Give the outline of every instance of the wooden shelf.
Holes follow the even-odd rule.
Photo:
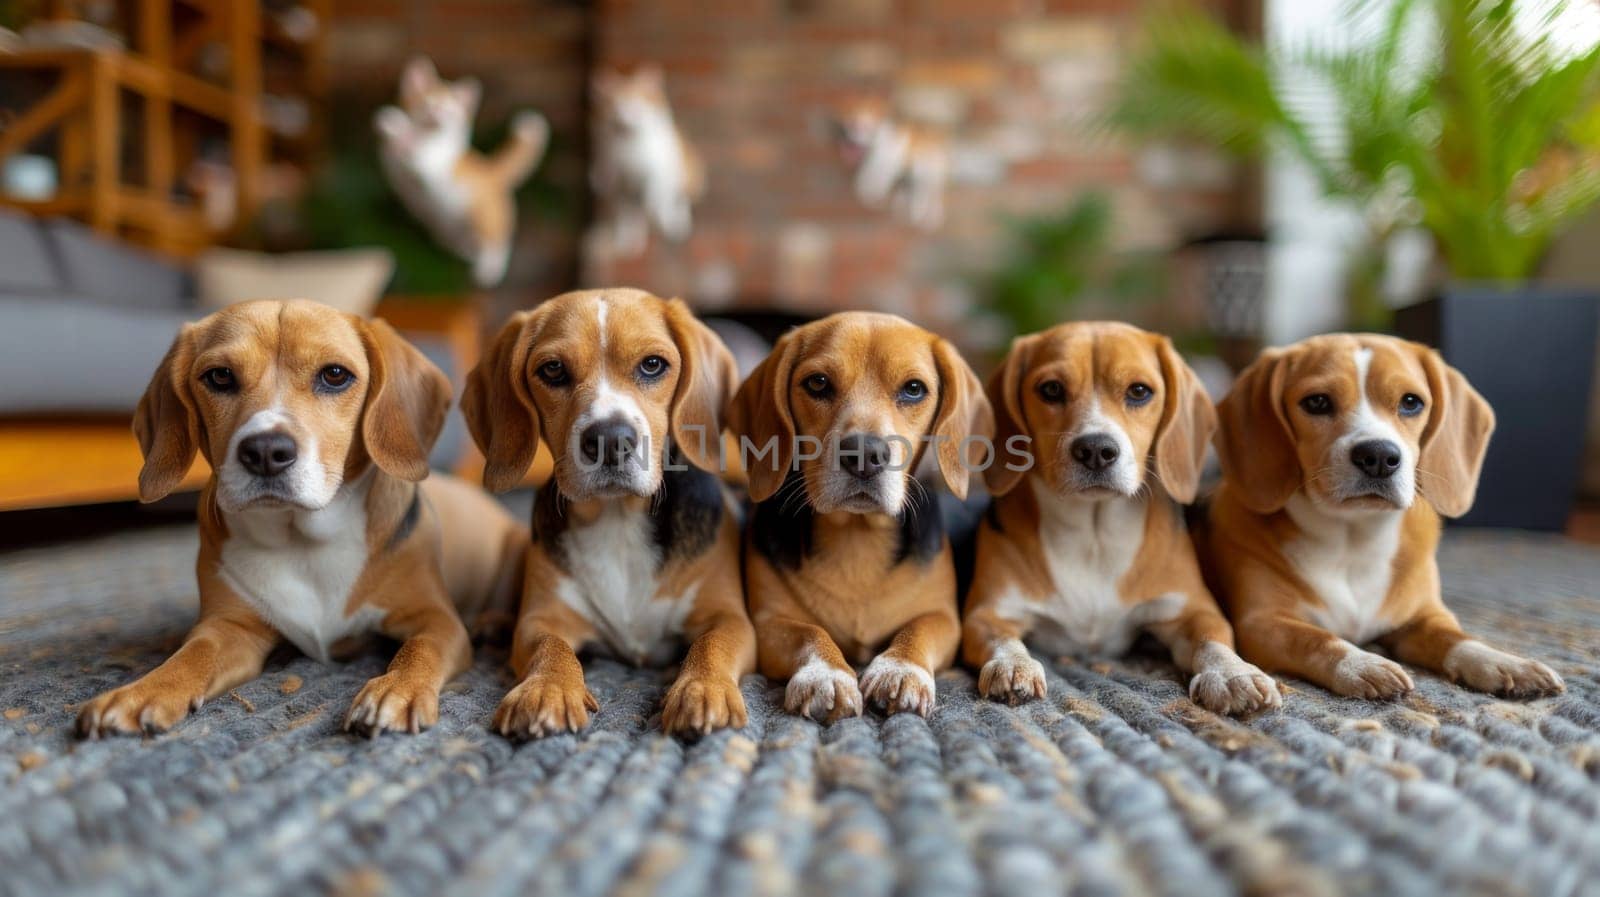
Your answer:
[[[0,511],[135,500],[138,496],[137,480],[143,459],[128,421],[8,421],[0,430]],[[210,469],[201,458],[183,481],[177,491],[193,491],[202,488],[210,476]]]
[[[54,89],[18,115],[0,137],[0,159],[22,151],[49,133],[55,133],[61,198],[33,204],[0,195],[0,203],[29,211],[74,214],[102,233],[125,236],[154,248],[182,255],[201,249],[216,237],[207,227],[194,227],[199,218],[176,190],[181,171],[194,159],[200,140],[200,119],[225,133],[236,192],[234,229],[250,222],[257,208],[267,150],[261,110],[262,7],[254,0],[133,0],[133,18],[125,27],[129,50],[30,49],[0,54],[0,71],[41,71],[58,77]],[[193,60],[180,58],[188,47],[220,42],[228,48],[229,69],[223,82],[213,83],[186,70]],[[142,177],[134,181],[123,168],[125,144],[132,135],[138,136]],[[139,99],[142,113],[137,123],[124,122],[124,93]],[[174,31],[176,5],[186,8],[184,20],[201,17]],[[197,32],[205,39],[196,44],[189,39]],[[180,118],[177,113],[194,113],[198,119]]]

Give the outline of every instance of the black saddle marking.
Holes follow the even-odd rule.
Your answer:
[[[811,505],[793,494],[804,487],[795,481],[802,475],[794,471],[774,498],[756,504],[752,517],[750,536],[754,548],[775,565],[783,569],[798,569],[813,551],[815,518]],[[889,567],[908,561],[926,563],[939,553],[945,542],[946,529],[936,494],[930,489],[912,486],[900,514],[898,538]]]
[[[414,530],[420,518],[421,504],[421,488],[414,485],[411,500],[395,529],[387,541],[385,547],[385,552],[392,552],[408,539]]]
[[[651,499],[648,512],[652,527],[652,538],[659,551],[659,562],[694,557],[706,550],[715,540],[724,510],[721,482],[716,475],[688,465],[680,452],[673,450],[663,474],[661,486]],[[549,545],[551,558],[559,565],[564,564],[563,552],[557,550],[563,537],[573,525],[562,509],[563,499],[553,481],[536,495],[530,527],[533,543]]]
[[[652,501],[651,512],[654,540],[660,551],[662,561],[696,557],[713,544],[725,510],[722,486],[718,476],[688,464],[680,452],[675,449],[669,454],[669,464],[663,472],[662,484]]]

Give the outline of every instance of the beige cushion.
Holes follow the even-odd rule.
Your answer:
[[[359,316],[369,316],[374,310],[395,268],[392,255],[385,249],[356,249],[280,254],[269,254],[227,249],[208,249],[197,258],[194,267],[199,301],[204,308],[218,309],[239,301],[258,299],[311,299]]]

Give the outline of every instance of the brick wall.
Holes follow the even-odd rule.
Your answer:
[[[905,313],[945,330],[960,330],[972,303],[970,274],[996,264],[1003,217],[1058,211],[1086,187],[1102,189],[1113,201],[1117,245],[1160,249],[1252,213],[1240,205],[1240,175],[1225,164],[1142,153],[1086,125],[1099,110],[1142,13],[1140,4],[1126,0],[602,0],[596,5],[595,65],[624,67],[653,62],[663,66],[679,125],[708,161],[709,193],[696,210],[696,233],[683,247],[656,240],[641,258],[616,258],[591,235],[582,276],[589,283],[632,283],[692,297],[703,306],[770,303],[812,311],[868,306]],[[850,189],[850,177],[816,123],[828,109],[863,94],[890,98],[901,111],[950,132],[955,170],[944,228],[928,235],[858,203]],[[1212,0],[1228,14],[1257,5],[1247,0]]]
[[[862,305],[901,312],[947,330],[957,331],[972,307],[972,275],[997,263],[1003,218],[1058,211],[1087,187],[1104,191],[1114,202],[1118,246],[1162,248],[1255,212],[1248,180],[1227,166],[1142,152],[1085,125],[1097,112],[1145,5],[1131,0],[598,0],[589,4],[551,0],[337,0],[332,73],[338,90],[381,99],[391,94],[400,63],[412,52],[429,53],[448,77],[475,74],[485,82],[483,122],[503,121],[517,106],[535,106],[551,120],[558,142],[540,177],[581,198],[576,222],[552,223],[526,213],[508,287],[518,303],[573,285],[631,284],[686,296],[702,307],[772,304],[811,312]],[[696,232],[683,246],[654,239],[642,258],[618,258],[597,233],[578,240],[585,203],[585,93],[590,70],[660,63],[680,126],[708,162],[710,192],[695,209]],[[821,116],[853,97],[888,97],[901,111],[949,131],[956,170],[944,228],[930,236],[856,202],[849,176],[818,124]],[[1236,19],[1259,7],[1258,0],[1207,0]]]

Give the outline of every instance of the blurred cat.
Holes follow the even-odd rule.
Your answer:
[[[646,65],[630,75],[601,71],[593,82],[594,107],[592,124],[596,153],[591,178],[611,226],[615,248],[626,255],[642,252],[651,226],[672,241],[686,240],[692,229],[691,205],[705,194],[705,175],[702,161],[677,128],[665,92],[661,69]]]
[[[880,99],[864,99],[853,103],[832,118],[834,136],[845,162],[855,170],[854,187],[857,197],[869,207],[880,208],[899,192],[895,207],[910,223],[925,230],[938,229],[944,218],[943,198],[948,176],[949,164],[945,135],[914,123],[897,120]]]
[[[538,165],[548,144],[549,128],[543,117],[529,110],[516,114],[507,140],[489,157],[472,150],[469,140],[482,89],[477,79],[465,78],[452,82],[441,79],[429,59],[416,56],[405,66],[400,83],[400,105],[379,108],[374,121],[380,140],[380,158],[386,176],[408,210],[421,221],[439,243],[471,264],[474,283],[483,288],[500,284],[508,267],[515,217],[514,192]]]

